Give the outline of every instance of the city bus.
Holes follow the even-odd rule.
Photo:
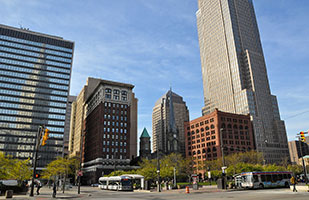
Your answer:
[[[132,177],[128,176],[113,176],[109,177],[100,177],[99,180],[99,188],[109,190],[126,191],[133,191],[133,188]]]
[[[262,188],[281,187],[289,187],[290,183],[290,179],[292,175],[292,172],[283,172],[278,171],[274,172],[245,172],[240,174],[241,178],[241,187],[244,188]]]

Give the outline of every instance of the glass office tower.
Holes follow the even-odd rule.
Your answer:
[[[47,141],[47,145],[40,147],[38,166],[44,167],[57,156],[62,156],[64,127],[67,101],[69,91],[74,43],[63,39],[63,38],[30,31],[27,29],[21,29],[0,25],[0,151],[19,159],[23,159],[32,158],[35,144],[35,140],[39,125],[45,125],[50,131],[49,138]]]
[[[252,0],[198,0],[199,9],[196,14],[200,48],[205,104],[203,110],[203,114],[208,114],[216,108],[222,111],[240,114],[246,114],[250,113],[253,124],[257,150],[263,152],[264,158],[267,162],[279,162],[289,157],[287,138],[284,122],[280,118],[276,96],[272,95],[270,89],[264,56]]]

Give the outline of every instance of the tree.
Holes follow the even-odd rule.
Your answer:
[[[78,161],[74,158],[69,158],[57,157],[57,159],[49,163],[46,168],[43,172],[42,177],[48,179],[54,179],[55,182],[56,180],[56,178],[59,177],[63,177],[64,181],[63,188],[63,192],[64,194],[66,178],[69,174],[75,173],[75,169],[77,165]]]
[[[2,152],[0,152],[0,179],[6,180],[11,179],[19,180],[20,181],[27,180],[31,178],[32,171],[30,167],[30,159],[24,160],[14,159],[13,160],[11,156],[7,156]]]

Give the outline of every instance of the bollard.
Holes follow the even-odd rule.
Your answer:
[[[5,195],[6,199],[14,197],[13,196],[13,190],[6,190]]]
[[[189,186],[186,186],[186,193],[190,193],[189,190]]]

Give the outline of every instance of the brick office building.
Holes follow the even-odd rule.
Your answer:
[[[226,155],[237,152],[249,151],[255,149],[254,141],[254,137],[252,129],[252,126],[249,115],[242,115],[222,112],[215,108],[215,111],[207,115],[200,117],[189,122],[185,122],[185,133],[186,157],[192,157],[194,161],[194,172],[204,174],[205,172],[204,166],[204,161],[213,160],[222,158],[221,144],[220,140],[220,136],[222,133],[222,139],[224,150],[224,155]]]
[[[137,100],[133,91],[134,85],[97,79],[95,86],[92,90],[87,90],[87,94],[85,97],[84,110],[85,116],[82,117],[83,121],[83,132],[82,147],[83,159],[82,163],[84,175],[81,181],[85,184],[97,183],[98,179],[103,173],[108,174],[115,170],[131,170],[130,161],[136,157],[137,153]]]

